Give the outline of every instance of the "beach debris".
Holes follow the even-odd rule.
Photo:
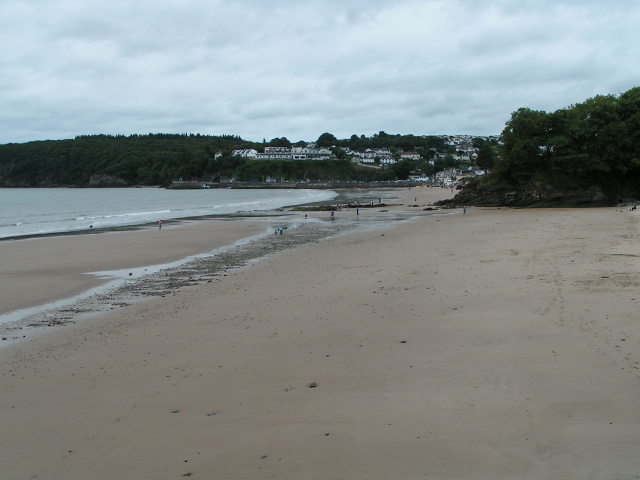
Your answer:
[[[71,308],[61,309],[57,311],[60,313],[75,313],[75,314],[92,312],[92,310],[91,309],[83,308],[79,308],[73,307],[75,308]]]
[[[315,388],[317,387],[317,383],[316,382],[312,382],[308,384],[308,387],[311,388]]]
[[[27,324],[28,327],[39,327],[50,326],[48,327],[57,326],[64,326],[71,323],[75,323],[75,321],[70,319],[72,317],[64,317],[62,318],[58,318],[38,320],[34,322]]]
[[[178,267],[144,275],[138,275],[133,279],[134,271],[128,272],[131,279],[115,289],[92,297],[73,306],[54,310],[58,315],[45,314],[38,319],[30,318],[26,326],[31,327],[56,327],[75,323],[75,317],[93,312],[106,311],[131,305],[136,298],[163,297],[176,293],[183,288],[209,283],[214,279],[220,279],[232,275],[236,269],[244,267],[269,254],[303,245],[316,243],[330,237],[358,228],[356,224],[346,224],[327,226],[314,223],[287,229],[287,241],[271,235],[250,241],[231,249],[219,252],[214,255],[206,256],[185,263]]]
[[[172,414],[176,414],[180,412],[180,410],[178,409],[174,410],[171,411]]]

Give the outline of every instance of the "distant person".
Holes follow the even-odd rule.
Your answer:
[[[331,209],[330,217],[333,222],[335,219],[334,211],[332,210]]]
[[[158,224],[159,230],[163,229],[162,228],[162,221],[160,220],[159,219]]]
[[[466,214],[467,208],[465,205],[463,208],[463,215]]]

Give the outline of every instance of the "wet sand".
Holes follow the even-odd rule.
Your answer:
[[[136,230],[41,237],[0,242],[0,314],[45,303],[74,295],[105,282],[89,273],[94,272],[137,268],[174,262],[189,256],[207,252],[224,246],[246,237],[259,234],[269,228],[265,221],[246,219],[242,220],[208,220],[170,224],[166,223],[161,231],[155,226]]]
[[[471,208],[466,214],[426,216],[382,230],[356,231],[275,251],[255,265],[222,273],[204,281],[113,310],[0,348],[0,462],[3,478],[277,478],[353,479],[424,478],[453,479],[632,478],[640,472],[640,404],[639,295],[640,217],[621,209],[504,210]],[[360,216],[421,209],[438,192],[420,189],[407,192],[403,205],[382,211],[360,211]]]

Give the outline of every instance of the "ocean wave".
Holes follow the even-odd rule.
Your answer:
[[[286,206],[328,200],[336,196],[335,192],[324,190],[220,189],[175,191],[160,189],[15,189],[0,190],[0,205],[6,198],[15,206],[3,219],[0,229],[0,238],[81,231],[85,229],[115,228],[122,226],[147,224],[176,219],[213,215],[233,214],[238,212],[274,210]]]
[[[138,212],[130,212],[107,214],[93,215],[89,215],[78,217],[72,219],[78,221],[85,220],[91,220],[108,219],[115,218],[132,217],[151,216],[155,216],[170,213],[173,211],[169,209],[169,210],[146,211]]]

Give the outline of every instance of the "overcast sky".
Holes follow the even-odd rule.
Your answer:
[[[87,0],[0,0],[0,143],[69,138],[89,134],[197,133],[214,135],[231,134],[255,141],[285,136],[292,141],[316,139],[326,131],[340,138],[384,132],[416,135],[457,134],[487,135],[500,134],[512,112],[521,107],[553,111],[601,94],[617,94],[640,85],[640,0]]]

